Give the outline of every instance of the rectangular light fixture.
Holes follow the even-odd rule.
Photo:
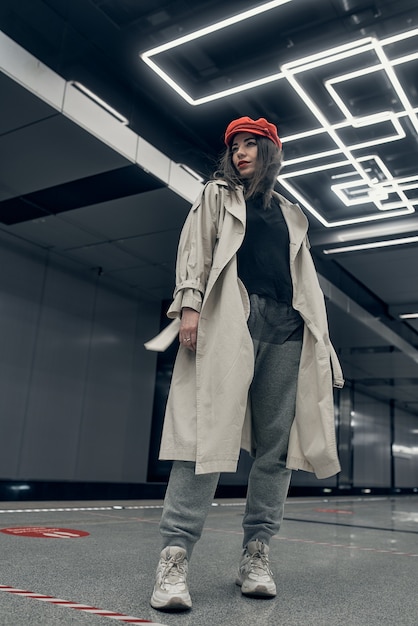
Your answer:
[[[306,169],[287,173],[286,166],[295,165],[295,161],[284,162],[284,170],[278,179],[306,209],[326,227],[335,227],[390,218],[415,212],[413,204],[387,170],[387,178],[400,200],[383,205],[382,200],[385,191],[384,186],[385,181],[380,181],[380,187],[374,194],[374,184],[361,164],[362,159],[356,158],[353,152],[360,148],[365,148],[364,144],[350,146],[343,142],[338,134],[336,125],[329,123],[325,115],[301,84],[298,75],[316,66],[332,63],[347,57],[373,51],[377,55],[379,70],[384,69],[400,102],[404,105],[403,115],[408,116],[415,127],[418,122],[416,114],[400,84],[389,61],[383,51],[382,43],[373,38],[367,38],[333,48],[283,65],[281,69],[287,80],[312,114],[313,114],[326,132],[338,147],[338,152],[345,157],[358,176],[358,182],[332,186],[335,193],[339,189],[363,183],[371,189],[368,196],[371,204],[375,205],[379,213],[329,222],[314,209],[303,195],[295,191],[286,179],[306,173]],[[396,131],[395,136],[381,138],[373,144],[402,139],[405,135],[395,113],[382,111],[369,117],[369,123],[375,124],[389,120],[393,123]],[[338,97],[337,102],[346,118],[345,122],[353,126],[354,119]],[[369,66],[355,73],[345,74],[341,80],[366,73],[370,73]],[[364,117],[357,120],[357,126],[364,126],[367,121]],[[418,34],[418,29],[407,34],[407,36],[414,36]],[[408,55],[409,61],[416,58],[412,55]],[[332,156],[323,152],[323,156]],[[359,204],[353,200],[350,204]],[[343,199],[340,192],[338,198]],[[311,160],[314,155],[308,155]],[[333,79],[336,83],[339,78]]]
[[[381,212],[374,214],[367,215],[355,218],[349,218],[332,222],[328,222],[309,202],[305,196],[304,196],[284,178],[279,175],[278,180],[283,187],[312,215],[322,224],[328,228],[332,228],[354,224],[360,224],[398,217],[410,213],[409,208],[402,208],[397,210]],[[316,168],[318,171],[325,168]]]
[[[194,178],[198,181],[203,183],[204,182],[204,178],[187,165],[182,163],[178,163],[179,167],[180,167],[185,171],[187,172]]]
[[[414,205],[418,204],[418,199],[410,198],[405,192],[413,187],[415,180],[401,186],[387,169],[383,178],[377,181],[366,170],[361,158],[355,156],[358,150],[404,139],[407,135],[400,120],[407,117],[418,133],[418,107],[414,108],[397,76],[395,68],[418,61],[418,53],[414,51],[396,57],[396,44],[418,36],[418,28],[379,40],[369,36],[329,48],[283,64],[276,73],[197,99],[187,92],[154,61],[157,55],[249,19],[285,4],[292,0],[278,0],[265,3],[143,52],[140,56],[155,72],[191,105],[196,106],[269,83],[285,81],[299,97],[317,123],[317,127],[282,138],[284,144],[322,134],[334,143],[325,150],[285,161],[278,180],[308,212],[327,228],[346,226],[390,219],[415,212]],[[291,183],[295,177],[321,171],[331,171],[344,166],[346,171],[342,176],[358,180],[351,185],[334,184],[332,188],[344,205],[369,205],[367,212],[355,217],[345,214],[344,218],[330,222],[310,204],[308,198]],[[347,84],[359,77],[375,74],[381,72],[403,109],[395,111],[385,110],[362,116],[353,115],[335,88],[338,84]],[[332,65],[336,68],[324,84],[334,102],[340,110],[343,119],[336,123],[328,120],[326,112],[304,86],[304,76],[314,70]],[[362,141],[356,138],[354,144],[348,142],[346,128],[367,128],[375,124],[373,138],[366,134]],[[356,70],[338,74],[339,64],[349,58],[356,58]],[[364,191],[357,194],[354,187]]]
[[[418,319],[418,312],[414,312],[412,313],[399,314],[399,318],[404,319]]]
[[[373,161],[385,178],[382,182],[372,179],[367,182],[362,180],[349,181],[331,185],[332,190],[346,206],[353,206],[373,202],[379,210],[388,210],[394,208],[398,208],[406,207],[410,213],[414,212],[414,208],[404,193],[403,189],[394,178],[380,157],[376,153],[358,158],[358,162],[360,163]],[[389,198],[389,194],[397,194],[400,201],[383,204],[381,203]],[[358,197],[349,196],[345,191],[351,189],[357,190]],[[365,168],[364,170],[367,174],[371,168]]]
[[[418,236],[408,237],[381,241],[354,245],[330,249],[324,249],[323,253],[328,255],[333,254],[338,254],[342,253],[373,249],[388,247],[393,246],[398,246],[407,244],[418,243]]]
[[[141,55],[142,58],[148,58],[155,55],[199,38],[243,21],[287,3],[293,0],[270,0],[270,1],[248,10],[202,28],[198,30],[156,47],[146,52]]]
[[[150,58],[156,55],[207,35],[238,23],[278,7],[293,0],[273,0],[210,25],[166,43],[158,46],[140,54],[141,59],[168,84],[191,105],[196,105],[201,104],[237,93],[245,89],[253,88],[263,84],[277,80],[283,77],[281,73],[258,79],[242,85],[205,97],[195,100],[158,65]]]
[[[250,18],[285,4],[293,0],[275,0],[253,8],[178,38],[155,47],[140,54],[140,58],[161,78],[188,103],[194,107],[272,82],[285,78],[282,72],[275,73],[201,98],[195,99],[183,89],[151,58],[161,53]],[[332,61],[349,57],[367,49],[372,49],[371,38],[341,45],[331,49],[299,59],[291,64],[290,69],[292,65],[299,66],[297,71],[304,71],[309,68],[305,63],[310,62],[309,69],[327,64],[331,53],[338,56],[333,56]],[[393,44],[405,39],[418,35],[418,28],[410,31],[395,35],[380,41],[381,46]],[[390,60],[391,65],[408,62],[410,57],[415,59],[415,52],[400,59]],[[300,64],[305,64],[304,70],[300,69]]]
[[[376,118],[377,121],[393,118],[393,113],[388,111],[382,111],[376,114],[360,119],[353,117],[350,111],[336,91],[334,85],[345,82],[380,71],[385,72],[399,100],[402,104],[414,127],[418,131],[418,122],[417,117],[393,69],[392,65],[397,65],[415,60],[418,60],[418,52],[396,60],[396,63],[389,60],[384,52],[383,47],[376,39],[373,48],[380,62],[376,65],[366,67],[325,81],[325,86],[335,102],[347,119],[352,121],[354,127],[358,127],[374,123],[371,118]]]
[[[79,91],[85,95],[91,100],[97,104],[103,109],[124,125],[129,125],[129,120],[117,111],[102,99],[89,89],[79,82],[75,81],[68,81],[73,86]]]
[[[377,237],[376,226],[370,225],[370,227],[362,228],[361,229],[357,228],[350,230],[346,230],[339,233],[337,237],[339,241],[343,242],[356,241],[363,239]],[[399,221],[395,224],[392,222],[380,225],[378,232],[379,236],[388,236],[399,235],[411,232],[411,223],[408,221]],[[414,219],[415,225],[416,223],[415,229],[417,228],[418,224]]]

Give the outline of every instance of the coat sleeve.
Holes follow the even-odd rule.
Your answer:
[[[190,307],[200,312],[202,302],[209,274],[212,266],[213,252],[216,242],[222,194],[219,186],[216,182],[212,181],[205,185],[201,193],[193,205],[185,221],[180,237],[177,255],[176,270],[176,285],[172,303],[167,313],[168,318],[175,318],[180,317],[182,307]]]

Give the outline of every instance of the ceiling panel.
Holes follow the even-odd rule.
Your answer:
[[[418,319],[407,319],[409,320],[404,320],[404,323],[414,330],[418,337]]]
[[[135,164],[126,166],[76,180],[4,201],[0,203],[0,221],[6,224],[12,224],[25,221],[38,213],[40,217],[45,214],[56,214],[70,211],[85,205],[112,200],[162,187],[163,183],[143,170]]]
[[[58,114],[56,110],[25,89],[13,80],[0,72],[0,92],[1,96],[0,135],[9,133],[19,128],[30,125],[39,121]]]
[[[158,298],[163,299],[171,296],[174,288],[174,284],[172,272],[168,271],[164,266],[157,266],[149,264],[140,266],[133,266],[125,270],[112,271],[110,275],[114,278],[120,279],[133,287],[140,287],[140,289],[147,292],[151,295],[158,294]]]
[[[0,200],[11,198],[115,169],[130,164],[127,160],[66,118],[60,114],[20,129],[0,137],[0,160],[2,164],[1,178],[3,188],[7,185],[7,189],[0,189]]]
[[[178,242],[180,230],[176,229],[175,230],[163,231],[148,235],[126,239],[118,243],[123,249],[154,264],[166,265],[171,273],[173,272],[175,265]]]
[[[138,265],[138,258],[120,249],[117,245],[109,243],[94,244],[80,248],[68,249],[65,254],[71,258],[79,261],[88,267],[93,268],[101,268],[103,272],[113,271],[119,269],[132,267]]]
[[[417,400],[416,387],[412,386],[407,386],[397,385],[395,380],[395,385],[391,385],[385,384],[383,380],[381,385],[376,385],[372,387],[368,385],[362,385],[361,387],[362,391],[376,394],[380,397],[389,400],[397,400],[402,406],[411,405],[411,408],[416,408]]]
[[[168,271],[165,267],[159,266],[155,266],[148,264],[143,264],[131,268],[113,271],[109,274],[114,278],[122,281],[133,287],[138,287],[156,296],[158,292],[158,298],[165,299],[169,296],[171,296],[174,289],[174,281],[172,273]]]
[[[327,308],[328,318],[331,330],[331,338],[334,344],[341,349],[350,348],[356,348],[365,346],[372,347],[377,347],[385,344],[382,339],[371,327],[364,324],[357,320],[348,313],[336,307],[333,303],[328,301]]]
[[[338,262],[344,269],[352,274],[371,291],[388,304],[399,304],[416,301],[418,304],[418,282],[417,278],[418,256],[418,244],[405,246],[391,247],[384,250],[372,250],[338,256]],[[410,300],[412,293],[414,299]]]
[[[391,353],[366,353],[360,354],[351,352],[350,356],[350,360],[354,367],[358,368],[362,373],[361,378],[395,379],[400,378],[408,379],[412,377],[418,379],[418,365],[398,351]],[[357,378],[354,374],[352,378]]]
[[[41,218],[27,221],[7,227],[4,230],[43,247],[54,248],[61,250],[68,248],[82,247],[91,244],[100,242],[101,238],[93,233],[79,227],[68,222],[60,216],[48,216]]]
[[[167,188],[162,188],[156,190],[90,206],[71,211],[65,217],[69,222],[82,228],[96,232],[110,240],[129,238],[136,235],[180,228],[190,207],[189,203]]]

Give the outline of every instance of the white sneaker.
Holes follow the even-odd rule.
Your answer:
[[[241,586],[241,592],[245,595],[259,597],[274,597],[276,594],[276,586],[269,565],[268,552],[269,554],[269,547],[258,539],[249,543],[243,552],[236,581],[237,585]]]
[[[156,574],[156,580],[150,603],[153,608],[161,610],[174,611],[185,610],[191,608],[192,604],[187,584],[188,562],[185,549],[175,546],[169,546],[162,551]]]

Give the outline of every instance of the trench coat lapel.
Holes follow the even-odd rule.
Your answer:
[[[285,198],[279,194],[274,194],[279,201],[283,216],[286,222],[289,231],[290,253],[290,262],[293,263],[298,252],[307,234],[308,228],[308,221],[304,213],[295,205],[291,203]]]
[[[220,214],[222,218],[218,225],[218,235],[216,249],[214,253],[214,259],[212,268],[206,288],[203,307],[219,275],[235,255],[242,243],[244,237],[246,225],[246,205],[243,194],[242,187],[237,189],[238,199],[232,199],[230,193],[225,191],[226,184],[220,181],[220,186],[223,191],[221,198]]]

